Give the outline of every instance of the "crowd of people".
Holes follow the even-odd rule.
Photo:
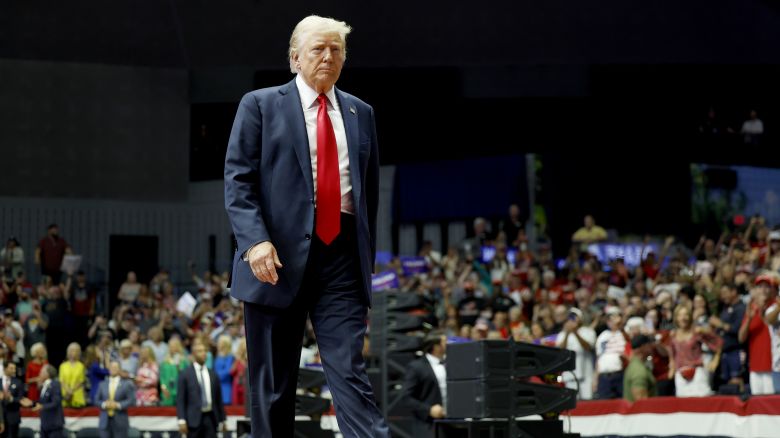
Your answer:
[[[430,308],[432,325],[444,331],[449,339],[505,339],[566,348],[576,354],[576,370],[561,377],[567,386],[578,389],[580,399],[641,398],[656,395],[703,396],[715,393],[771,394],[780,391],[780,305],[776,300],[780,278],[780,232],[756,216],[742,229],[724,233],[716,239],[703,236],[694,248],[687,248],[671,237],[653,247],[648,236],[639,266],[629,266],[622,257],[602,261],[588,251],[588,245],[606,240],[609,234],[588,215],[582,228],[573,233],[570,253],[563,259],[555,260],[548,245],[529,242],[516,205],[493,233],[485,219],[474,220],[474,235],[442,255],[427,241],[419,253],[427,265],[422,272],[406,273],[397,257],[385,268],[398,271],[400,289],[421,294]],[[247,364],[242,305],[229,297],[227,273],[192,274],[197,304],[190,314],[176,305],[181,295],[167,271],[162,270],[144,285],[132,271],[116,293],[118,303],[109,315],[96,312],[97,289],[82,272],[64,273],[54,268],[71,249],[53,224],[36,249],[35,261],[41,266],[41,280],[34,285],[23,270],[24,256],[18,241],[12,237],[0,254],[3,269],[0,288],[3,317],[0,332],[0,374],[12,372],[22,381],[26,400],[37,402],[48,364],[57,368],[64,407],[77,408],[97,404],[100,385],[110,374],[110,363],[117,361],[120,375],[134,384],[136,404],[143,406],[175,406],[178,376],[192,361],[191,348],[198,343],[207,347],[206,366],[216,372],[224,405],[245,403]],[[316,342],[308,329],[300,365],[317,365]],[[481,255],[483,246],[495,247],[495,255],[487,262]]]
[[[147,284],[139,282],[134,272],[129,272],[125,281],[115,293],[117,304],[109,315],[97,311],[98,286],[91,283],[83,271],[68,273],[60,270],[64,256],[72,252],[70,245],[60,236],[58,227],[53,224],[35,249],[35,262],[41,269],[40,281],[33,285],[24,269],[25,256],[18,240],[12,237],[0,253],[0,303],[3,317],[0,332],[0,377],[9,372],[7,365],[14,364],[13,372],[23,385],[25,402],[33,406],[40,400],[42,384],[50,377],[44,370],[50,365],[54,366],[62,394],[62,406],[70,408],[97,406],[100,384],[108,379],[112,362],[120,363],[119,376],[133,384],[134,404],[140,406],[175,406],[179,374],[193,362],[192,348],[199,343],[207,347],[206,366],[217,374],[224,405],[243,404],[247,394],[247,363],[242,306],[230,298],[226,285],[228,276],[207,272],[200,276],[192,272],[193,295],[197,303],[191,312],[176,308],[180,293],[166,270],[162,269]]]
[[[533,250],[523,227],[516,222],[517,206],[512,207],[508,218],[492,234],[483,218],[474,221],[474,236],[442,255],[426,243],[419,254],[427,263],[426,272],[408,273],[397,258],[386,268],[397,271],[401,289],[423,295],[431,310],[431,325],[443,329],[451,340],[505,339],[566,348],[576,353],[576,371],[561,376],[568,387],[577,388],[581,399],[642,398],[655,395],[704,396],[715,393],[734,394],[769,394],[780,392],[780,306],[776,302],[780,280],[780,230],[770,227],[760,216],[753,217],[746,226],[712,238],[704,235],[693,249],[670,237],[654,244],[649,236],[639,243],[644,248],[638,266],[629,266],[622,255],[603,261],[589,251],[589,245],[607,240],[608,234],[590,215],[573,235],[570,254],[556,261],[544,243]],[[475,248],[494,246],[496,255],[487,262]]]

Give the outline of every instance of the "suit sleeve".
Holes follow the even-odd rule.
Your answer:
[[[186,375],[186,369],[180,372],[178,378],[177,387],[176,404],[177,418],[180,420],[187,420],[187,386],[185,377]]]
[[[371,150],[369,156],[368,166],[366,178],[366,191],[367,209],[369,225],[372,271],[373,272],[376,261],[377,220],[379,197],[379,167],[378,144],[376,129],[375,117],[373,107],[370,111],[371,117]]]
[[[239,253],[243,254],[251,247],[260,242],[270,240],[262,215],[258,186],[260,182],[259,167],[260,169],[262,123],[256,98],[249,92],[242,99],[239,105],[230,136],[226,153],[224,177],[225,191],[225,206],[236,238]]]
[[[413,364],[408,367],[404,377],[403,388],[404,396],[403,398],[415,417],[423,421],[427,421],[429,417],[430,409],[428,405],[417,398],[419,393],[418,385],[420,384],[420,378],[418,373],[416,364]]]
[[[107,396],[104,395],[103,386],[104,388],[104,382],[101,382],[99,385],[96,396],[95,402],[96,406],[100,408],[101,410],[103,407],[103,402],[107,401]]]
[[[135,406],[136,402],[135,394],[136,390],[135,386],[130,380],[126,381],[126,386],[127,390],[125,391],[125,395],[122,400],[119,400],[120,410],[126,410],[130,407]]]

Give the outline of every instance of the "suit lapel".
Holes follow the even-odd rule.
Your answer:
[[[282,110],[289,127],[292,144],[296,154],[305,180],[309,191],[310,198],[313,198],[314,191],[310,152],[307,131],[300,98],[296,84],[294,79],[279,90],[282,95]]]
[[[357,108],[339,89],[335,90],[341,113],[345,129],[347,140],[350,172],[352,182],[353,204],[357,215],[360,204],[359,201],[361,194],[361,181],[359,157],[359,130]]]
[[[430,381],[434,384],[434,391],[438,395],[437,399],[442,401],[442,395],[440,389],[438,380],[430,362],[427,358],[427,356],[424,356],[423,359],[425,363],[425,371],[429,376]]]

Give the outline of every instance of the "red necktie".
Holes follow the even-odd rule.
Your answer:
[[[318,96],[319,104],[317,119],[317,204],[316,223],[316,233],[323,242],[327,245],[331,243],[340,232],[340,213],[341,199],[339,167],[337,145],[333,127],[327,112],[327,98],[323,93]]]

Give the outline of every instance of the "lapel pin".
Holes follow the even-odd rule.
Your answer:
[[[350,107],[349,109],[352,114],[356,114],[356,110],[355,107],[351,106]]]

